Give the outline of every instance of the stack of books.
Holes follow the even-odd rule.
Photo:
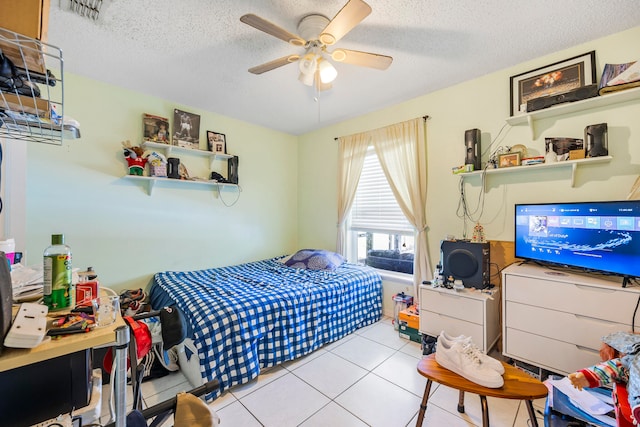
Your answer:
[[[599,87],[599,95],[640,86],[640,62],[636,61],[620,64],[605,64]]]

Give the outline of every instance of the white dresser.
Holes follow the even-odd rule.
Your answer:
[[[439,287],[435,289],[429,285],[420,285],[420,332],[436,337],[443,331],[452,336],[462,335],[471,336],[474,343],[485,353],[497,342],[500,332],[499,320],[500,308],[500,292],[497,288],[490,294],[468,289],[457,291]]]
[[[622,288],[622,280],[586,274],[578,274],[526,264],[520,265],[514,264],[503,270],[503,355],[558,373],[567,374],[600,362],[599,352],[602,337],[615,331],[631,331],[632,318],[640,295],[640,288]],[[636,326],[640,318],[636,313]]]

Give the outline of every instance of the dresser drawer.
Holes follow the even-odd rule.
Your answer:
[[[614,332],[630,330],[630,326],[622,324],[548,309],[507,301],[505,305],[505,316],[509,328],[544,336],[557,340],[596,350],[602,346],[601,337]]]
[[[445,291],[429,290],[421,287],[420,302],[421,308],[432,312],[482,325],[484,322],[484,315],[483,300],[471,298],[466,294],[458,294],[453,291],[449,292]]]
[[[508,328],[507,327],[506,334],[504,354],[510,357],[536,365],[557,373],[568,374],[600,362],[599,351],[585,348],[533,334]]]
[[[569,313],[573,313],[587,317],[603,319],[623,324],[631,324],[633,314],[638,297],[638,293],[625,291],[620,288],[590,286],[505,274],[506,284],[504,291],[504,301],[512,301],[534,306],[538,306]]]
[[[420,310],[420,332],[436,337],[443,331],[452,336],[456,336],[461,335],[470,336],[477,347],[484,351],[487,345],[484,341],[483,327],[475,323],[465,321],[455,318],[425,310]]]

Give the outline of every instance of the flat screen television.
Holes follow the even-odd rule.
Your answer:
[[[626,200],[620,201],[561,203],[527,204],[515,204],[515,256],[519,258],[568,267],[590,270],[622,276],[626,279],[633,277],[640,277],[640,201]]]

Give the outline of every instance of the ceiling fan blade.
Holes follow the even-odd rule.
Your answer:
[[[372,10],[370,6],[362,0],[349,0],[330,22],[322,32],[319,38],[321,42],[327,45],[333,45],[356,26],[366,17],[370,14]]]
[[[288,31],[279,26],[268,21],[254,14],[246,14],[240,17],[240,21],[257,29],[296,46],[305,46],[306,41],[299,36]]]
[[[298,55],[288,55],[266,63],[250,68],[248,71],[254,74],[261,74],[265,72],[270,71],[277,68],[299,60],[300,56]]]
[[[383,70],[387,69],[391,65],[393,58],[389,56],[359,51],[344,49],[336,49],[330,54],[333,60],[354,65],[361,66]]]

